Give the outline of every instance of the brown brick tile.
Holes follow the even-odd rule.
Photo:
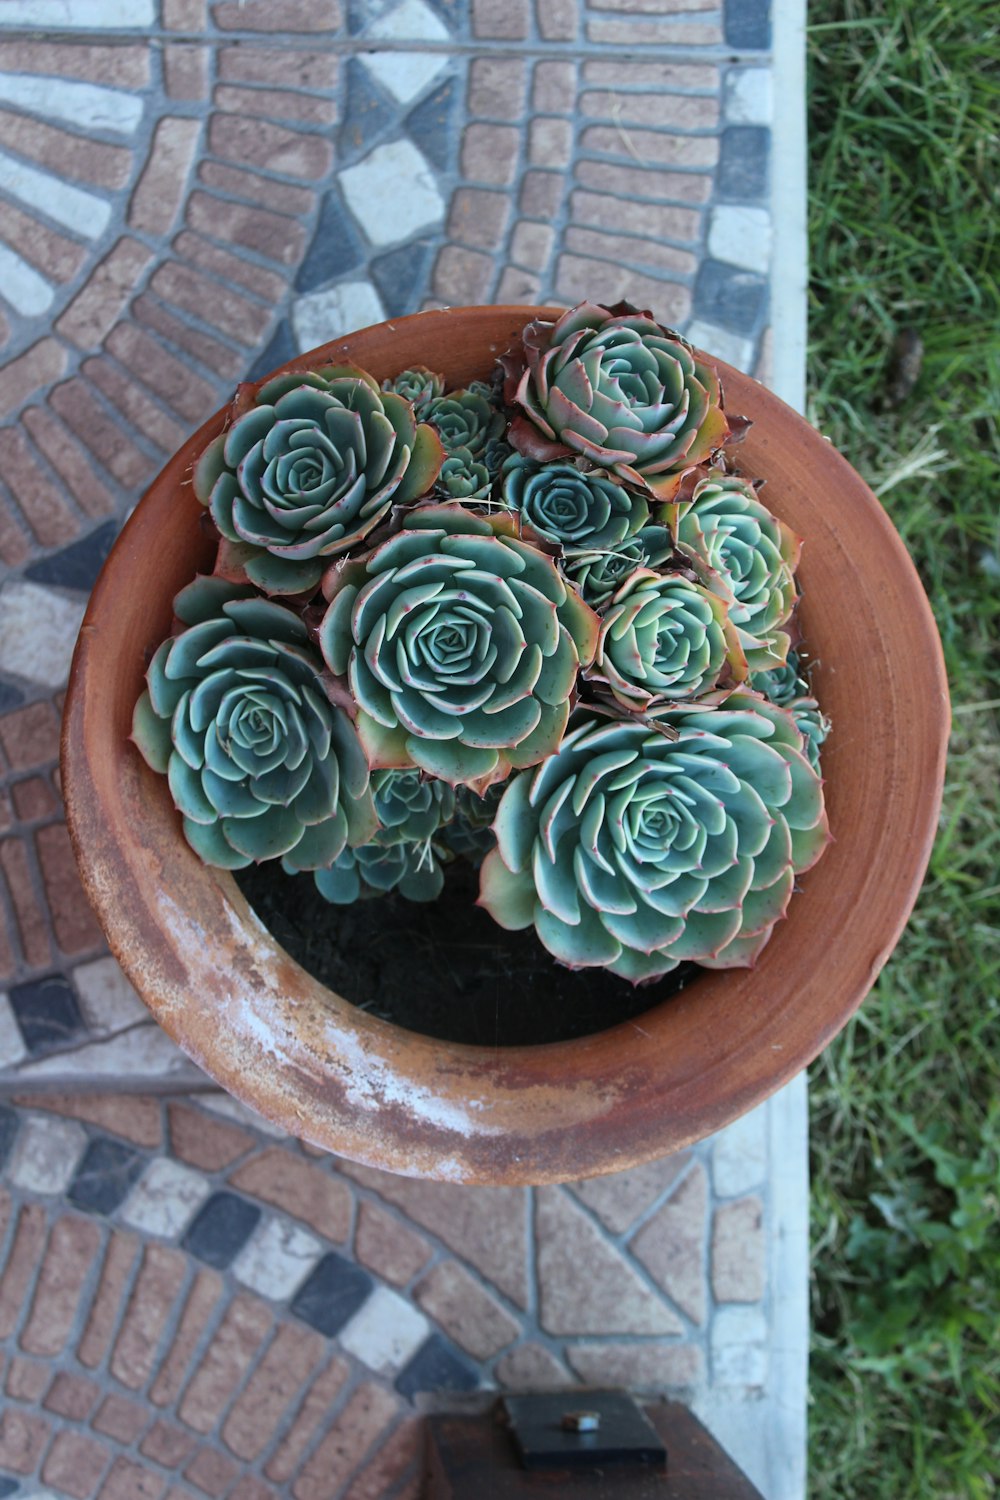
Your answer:
[[[20,567],[31,555],[32,549],[27,537],[23,521],[14,515],[12,506],[0,497],[0,558],[11,568]]]
[[[213,18],[220,29],[265,33],[301,32],[308,34],[334,31],[340,28],[343,18],[339,0],[270,0],[218,0],[213,6]]]
[[[198,179],[207,186],[248,202],[253,205],[292,215],[310,215],[316,199],[311,190],[271,180],[242,168],[211,161],[202,161],[198,168]]]
[[[62,283],[70,280],[78,273],[86,258],[86,250],[82,245],[53,229],[47,227],[12,204],[6,204],[2,228],[2,239],[37,268],[48,280]],[[3,137],[4,112],[0,111],[0,142]]]
[[[49,703],[40,702],[12,712],[0,718],[0,743],[13,770],[23,770],[46,765],[59,758],[59,720]]]
[[[705,97],[674,95],[664,93],[634,94],[614,90],[598,91],[585,91],[579,102],[580,113],[586,117],[612,120],[625,126],[634,124],[658,127],[675,126],[688,130],[713,129],[718,125],[719,106],[717,97]]]
[[[152,287],[165,300],[201,319],[245,345],[255,344],[264,333],[270,320],[270,311],[217,282],[186,266],[170,263],[160,266],[153,276]]]
[[[541,283],[539,277],[533,273],[519,267],[508,266],[504,270],[499,281],[494,301],[498,304],[536,304],[540,301]]]
[[[4,1386],[4,1392],[10,1399],[33,1404],[37,1404],[48,1386],[51,1373],[47,1365],[15,1355],[11,1359]]]
[[[105,483],[96,475],[84,450],[50,410],[40,407],[30,407],[22,415],[21,421],[42,453],[59,475],[66,487],[87,515],[93,517],[105,516],[114,509],[114,500]]]
[[[423,1425],[419,1419],[414,1418],[403,1421],[386,1441],[381,1444],[375,1457],[355,1479],[343,1500],[382,1500],[390,1491],[395,1500],[416,1500],[421,1491],[424,1442]],[[408,1479],[405,1489],[400,1487]]]
[[[556,1390],[573,1383],[573,1377],[548,1349],[539,1344],[527,1343],[507,1353],[496,1365],[495,1373],[502,1385],[510,1389],[526,1392]]]
[[[593,125],[586,128],[581,137],[582,150],[623,157],[627,154],[642,164],[667,167],[712,167],[718,162],[719,142],[716,136],[692,136],[661,133],[631,127],[626,131],[620,126]]]
[[[182,1388],[194,1353],[214,1311],[223,1287],[222,1278],[213,1270],[204,1269],[198,1273],[191,1287],[183,1310],[177,1323],[177,1332],[150,1390],[150,1399],[158,1406],[166,1406],[174,1401]]]
[[[16,813],[19,820],[23,822],[37,821],[50,815],[58,808],[58,802],[50,784],[44,777],[36,776],[14,784],[11,789]]]
[[[531,270],[542,271],[548,263],[555,240],[555,233],[551,225],[529,221],[521,221],[516,227],[511,243],[510,256],[518,265]]]
[[[460,188],[452,196],[447,229],[449,238],[463,244],[495,252],[503,237],[509,216],[509,198],[507,194],[472,188]]]
[[[154,297],[143,295],[134,301],[130,310],[132,319],[137,323],[156,331],[191,358],[199,362],[220,379],[234,379],[244,372],[246,365],[245,355],[237,353],[205,331],[191,327]]]
[[[161,236],[171,228],[180,210],[188,177],[194,161],[201,128],[200,121],[178,117],[164,117],[157,123],[149,158],[129,203],[128,222],[133,229]]]
[[[80,1433],[64,1430],[57,1434],[43,1465],[41,1480],[78,1500],[86,1500],[94,1493],[111,1456],[110,1450]]]
[[[166,453],[171,453],[184,441],[188,434],[186,425],[179,424],[165,412],[131,379],[104,357],[95,357],[84,362],[82,372],[105,396],[126,421],[134,428],[141,431],[146,438]]]
[[[49,397],[51,406],[81,440],[99,462],[127,489],[137,489],[149,479],[155,466],[131,441],[124,430],[106,412],[96,399],[87,382],[77,377],[54,388]]]
[[[545,41],[575,41],[577,37],[579,7],[576,0],[536,0],[536,16],[540,34]]]
[[[711,46],[721,44],[724,40],[721,26],[716,22],[700,23],[687,22],[637,21],[631,19],[623,21],[593,19],[587,22],[587,40],[600,46],[621,45],[631,48],[643,48],[653,46]]]
[[[480,1360],[485,1360],[513,1341],[521,1332],[520,1323],[509,1315],[496,1298],[490,1293],[461,1265],[453,1261],[445,1261],[434,1267],[417,1286],[414,1294],[419,1305],[463,1348]]]
[[[214,1172],[230,1165],[257,1145],[257,1137],[233,1124],[216,1119],[195,1107],[176,1101],[167,1105],[171,1146],[174,1155],[183,1161],[207,1172]]]
[[[212,153],[241,165],[245,165],[314,182],[323,178],[332,164],[332,146],[320,136],[301,133],[273,123],[238,115],[217,114],[212,117],[209,127],[209,146]]]
[[[166,1468],[177,1468],[189,1457],[196,1445],[196,1440],[182,1429],[159,1419],[143,1439],[139,1452]]]
[[[35,1470],[49,1434],[49,1424],[35,1414],[7,1409],[0,1414],[0,1469],[8,1470],[18,1474],[30,1474]]]
[[[294,92],[289,89],[266,89],[221,85],[213,92],[213,102],[216,108],[225,112],[276,120],[328,126],[336,123],[338,116],[336,105],[330,97]]]
[[[494,272],[493,256],[454,245],[445,245],[439,250],[432,278],[432,290],[445,301],[455,305],[486,303]]]
[[[577,1344],[569,1346],[566,1357],[579,1377],[589,1384],[611,1385],[639,1391],[658,1391],[691,1386],[699,1381],[703,1374],[702,1352],[694,1345],[671,1343],[658,1339],[643,1345]]]
[[[695,242],[700,238],[702,215],[700,210],[646,203],[631,203],[601,194],[578,190],[571,194],[571,217],[577,224],[599,228],[614,232],[633,233],[661,240],[678,240],[682,242]]]
[[[256,1459],[270,1441],[288,1407],[323,1355],[325,1344],[320,1336],[297,1325],[280,1325],[274,1338],[231,1411],[222,1430],[223,1442],[240,1458],[249,1461]]]
[[[356,1258],[364,1265],[382,1278],[399,1286],[405,1285],[422,1269],[433,1253],[431,1245],[421,1236],[377,1205],[362,1201],[359,1205],[354,1251]]]
[[[338,64],[335,53],[320,51],[304,51],[255,45],[251,47],[241,46],[221,46],[217,54],[218,76],[223,83],[247,83],[268,84],[299,93],[305,90],[330,91],[336,87]]]
[[[630,1242],[629,1248],[637,1260],[644,1265],[656,1282],[695,1323],[701,1323],[705,1316],[705,1283],[702,1252],[707,1206],[707,1178],[699,1162],[667,1201]]]
[[[148,1408],[118,1394],[109,1394],[102,1403],[91,1424],[94,1431],[113,1438],[125,1445],[133,1444],[148,1424],[149,1417]]]
[[[207,0],[162,0],[162,25],[167,31],[204,32],[207,25]]]
[[[100,344],[120,315],[136,284],[152,257],[151,252],[130,236],[121,238],[91,275],[89,280],[57,322],[56,327],[61,334],[82,349],[88,350]]]
[[[530,33],[529,0],[472,0],[472,18],[473,34],[477,39],[492,40],[522,41],[527,39]]]
[[[191,102],[208,98],[210,56],[208,48],[192,43],[170,43],[163,48],[164,79],[167,98]]]
[[[690,1152],[682,1152],[629,1170],[571,1184],[574,1195],[596,1214],[613,1234],[622,1234],[668,1190],[690,1161]]]
[[[98,1385],[82,1376],[68,1372],[59,1372],[54,1377],[43,1404],[45,1410],[74,1421],[82,1422],[88,1418],[100,1394]]]
[[[185,231],[177,236],[173,242],[173,247],[179,259],[217,276],[228,284],[236,283],[244,287],[254,295],[273,304],[280,303],[285,291],[285,281],[278,275],[215,245],[201,235]]]
[[[78,1359],[88,1368],[94,1368],[101,1363],[110,1345],[117,1323],[125,1290],[135,1263],[139,1243],[134,1235],[113,1230],[106,1251],[97,1293],[91,1306],[90,1315],[77,1352]]]
[[[20,1346],[26,1353],[52,1358],[62,1352],[75,1320],[82,1290],[101,1243],[101,1233],[95,1222],[67,1215],[53,1225],[39,1275],[30,1315],[20,1338]]]
[[[206,1494],[213,1498],[221,1496],[232,1484],[239,1472],[239,1467],[224,1455],[207,1448],[199,1451],[184,1470],[184,1477]]]
[[[110,1367],[112,1373],[122,1384],[137,1390],[144,1386],[155,1368],[157,1351],[170,1320],[187,1268],[187,1260],[184,1253],[154,1244],[144,1246],[142,1262],[113,1351]]]
[[[710,198],[712,187],[712,177],[695,173],[680,173],[636,167],[628,167],[621,164],[585,160],[577,163],[575,173],[576,180],[584,187],[612,197],[619,194],[624,197],[665,201],[677,201],[683,204],[703,204]]]
[[[74,537],[78,530],[78,522],[66,504],[59,489],[40,468],[20,430],[12,427],[0,431],[0,467],[4,480],[17,500],[38,540],[45,546],[63,545]]]
[[[576,70],[573,62],[545,61],[537,64],[534,71],[532,93],[532,106],[537,112],[573,114],[576,106]]]
[[[521,212],[530,217],[549,218],[558,213],[565,193],[565,180],[561,174],[541,171],[526,171],[522,179],[519,203]]]
[[[261,1299],[239,1293],[232,1300],[213,1339],[185,1391],[177,1412],[180,1419],[197,1432],[207,1434],[213,1429],[253,1364],[273,1322],[271,1311]]]
[[[295,1480],[291,1488],[294,1500],[331,1500],[401,1408],[398,1398],[380,1386],[365,1382],[357,1388]]]
[[[659,15],[686,14],[718,10],[718,0],[601,0],[599,8],[604,11]]]
[[[70,133],[33,117],[14,115],[0,108],[0,143],[65,178],[75,179],[110,189],[120,188],[128,181],[132,165],[132,154],[128,149]]]
[[[8,837],[0,843],[0,869],[5,877],[16,921],[18,934],[25,962],[31,967],[41,967],[47,964],[51,957],[48,920],[35,891],[27,849],[23,840]]]
[[[280,264],[295,265],[304,253],[306,235],[304,226],[294,218],[222,199],[196,190],[189,198],[186,210],[186,220],[191,227],[215,238],[246,247]]]
[[[487,56],[474,59],[470,68],[467,102],[470,116],[503,121],[520,120],[525,105],[527,82],[526,64],[520,59]]]
[[[681,323],[689,317],[693,300],[689,288],[642,275],[625,267],[601,260],[565,254],[559,257],[555,289],[559,298],[571,304],[587,298],[609,304],[626,298],[642,308],[651,310],[660,321],[673,325]]]
[[[134,90],[143,88],[150,80],[149,51],[147,45],[78,45],[75,41],[66,43],[19,40],[0,43],[0,70],[87,80],[106,86]]]
[[[644,89],[655,95],[678,90],[684,91],[705,90],[717,94],[719,90],[719,69],[715,64],[705,63],[649,62],[628,62],[617,59],[587,61],[583,67],[583,79],[587,83],[614,89],[633,87]]]
[[[568,120],[539,116],[530,121],[528,137],[528,159],[534,167],[564,169],[569,163],[572,151],[572,123]]]
[[[319,1167],[308,1164],[281,1147],[275,1146],[266,1150],[230,1175],[230,1182],[242,1190],[275,1206],[304,1221],[328,1239],[338,1242],[345,1242],[350,1231],[352,1195],[347,1185]]]
[[[97,1500],[162,1500],[167,1486],[162,1477],[146,1466],[124,1457],[118,1456],[100,1491]]]
[[[274,1491],[271,1487],[252,1475],[244,1475],[230,1493],[228,1500],[274,1500]]]
[[[520,132],[512,127],[498,125],[473,123],[467,126],[463,135],[461,151],[461,171],[466,178],[488,184],[508,186],[515,181],[520,145]]]
[[[756,1303],[763,1297],[765,1286],[765,1258],[766,1250],[763,1225],[763,1206],[759,1197],[751,1196],[719,1207],[714,1213],[711,1248],[711,1277],[714,1296],[720,1303]]]
[[[77,955],[103,945],[103,934],[85,894],[72,851],[66,824],[59,822],[35,832],[35,843],[56,941],[63,954]]]
[[[296,1471],[322,1420],[328,1414],[350,1373],[347,1363],[336,1357],[316,1378],[297,1410],[293,1423],[265,1467],[266,1477],[278,1484],[285,1484]]]
[[[164,402],[189,422],[200,422],[218,399],[214,386],[191,370],[189,365],[164,349],[159,341],[131,322],[121,322],[113,329],[106,342],[107,350],[138,379]]]
[[[142,1147],[156,1147],[163,1142],[159,1100],[130,1095],[42,1096],[15,1096],[13,1103],[94,1124],[106,1131],[124,1138]]]
[[[564,236],[564,244],[567,250],[583,255],[607,259],[617,263],[641,264],[676,274],[691,275],[696,271],[699,259],[693,254],[648,238],[606,233],[570,226]]]

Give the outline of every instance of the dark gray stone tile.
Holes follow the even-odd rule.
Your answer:
[[[13,986],[9,992],[9,999],[28,1051],[33,1054],[63,1045],[69,1045],[86,1031],[74,991],[63,975],[52,975]]]
[[[767,309],[767,282],[762,276],[716,261],[708,260],[701,266],[695,285],[695,315],[741,334],[752,334],[764,319]]]
[[[271,340],[251,366],[246,377],[248,381],[257,380],[268,374],[276,368],[294,358],[299,351],[296,344],[290,322],[286,319],[279,324]]]
[[[56,585],[87,592],[91,590],[118,534],[120,522],[113,520],[103,523],[84,537],[58,552],[31,564],[25,571],[25,577],[39,584]]]
[[[770,0],[725,0],[724,17],[725,36],[728,46],[742,50],[767,50],[771,44],[771,25]]]
[[[366,256],[366,251],[339,194],[331,191],[324,200],[314,238],[296,278],[295,287],[297,292],[304,293],[326,284],[363,264]]]
[[[761,199],[766,195],[769,175],[770,132],[765,126],[733,126],[723,131],[716,180],[717,197],[724,201],[750,202]]]
[[[237,1195],[227,1192],[220,1192],[210,1197],[196,1216],[183,1239],[183,1248],[216,1269],[226,1269],[246,1243],[261,1219],[261,1210]]]
[[[341,162],[347,163],[362,155],[397,119],[397,110],[380,89],[368,71],[357,58],[351,58],[346,67],[346,103],[343,122],[338,137],[338,155]]]
[[[0,1105],[0,1170],[5,1163],[12,1147],[19,1127],[19,1120],[15,1111]]]
[[[0,714],[10,711],[20,706],[24,701],[25,696],[22,690],[13,684],[0,680]]]
[[[331,1251],[318,1264],[291,1302],[291,1312],[329,1338],[334,1337],[366,1300],[375,1286],[372,1277],[360,1267]]]
[[[429,1337],[400,1373],[395,1382],[396,1389],[403,1395],[411,1398],[419,1392],[456,1391],[471,1391],[479,1386],[479,1372],[439,1334],[435,1333]]]
[[[450,78],[419,104],[406,118],[405,127],[411,139],[437,171],[445,172],[453,169],[459,134],[456,122],[458,83],[455,78]]]
[[[77,1206],[93,1213],[109,1215],[119,1206],[140,1176],[146,1161],[144,1156],[120,1142],[104,1137],[98,1137],[89,1143],[67,1195],[69,1200]]]
[[[397,317],[416,310],[427,289],[431,248],[428,242],[416,241],[394,250],[372,261],[368,269],[388,316]]]

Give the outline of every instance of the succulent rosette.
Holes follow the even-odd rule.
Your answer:
[[[829,719],[823,714],[817,701],[810,696],[802,696],[793,700],[787,705],[803,738],[805,754],[814,770],[820,772],[820,756],[821,748],[830,733],[831,725]]]
[[[380,825],[379,840],[386,844],[398,842],[419,842],[429,838],[454,816],[456,804],[455,790],[444,781],[429,779],[416,770],[403,771],[389,769],[374,772],[372,786],[376,814]]]
[[[646,568],[658,571],[671,561],[676,551],[668,528],[655,524],[650,524],[614,549],[590,548],[568,552],[562,560],[563,571],[579,590],[585,602],[598,611],[604,608],[617,590],[636,569]]]
[[[176,596],[173,609],[186,629],[161,644],[148,667],[147,686],[134,711],[132,738],[150,766],[167,777],[189,843],[206,864],[234,869],[283,855],[289,868],[300,870],[329,864],[349,844],[365,843],[377,829],[367,762],[347,713],[331,704],[323,690],[323,665],[300,618],[290,610],[217,578],[199,578]]]
[[[330,569],[322,585],[330,604],[319,629],[320,648],[333,674],[346,684],[357,706],[357,726],[373,768],[419,768],[454,785],[471,784],[482,790],[514,769],[536,763],[557,748],[566,725],[580,667],[592,662],[598,627],[597,617],[564,581],[550,556],[516,536],[516,519],[508,513],[477,514],[456,504],[421,506],[403,514],[401,529],[367,554],[344,560]]]
[[[445,458],[435,485],[435,493],[444,498],[471,503],[488,501],[493,485],[493,476],[485,461],[477,461],[468,448],[458,447]]]
[[[670,523],[677,548],[697,565],[718,575],[732,595],[731,618],[738,631],[751,672],[768,671],[785,664],[791,642],[786,627],[798,600],[794,576],[802,544],[786,524],[776,518],[760,500],[751,481],[716,469],[695,484],[689,498],[680,498],[671,508]]]
[[[505,424],[503,416],[490,401],[490,388],[482,382],[475,382],[467,388],[457,390],[430,400],[422,410],[423,419],[431,424],[438,435],[446,454],[450,455],[459,449],[466,449],[476,461],[483,459],[489,443],[502,437]]]
[[[804,693],[807,685],[800,674],[798,659],[794,651],[790,651],[784,664],[767,671],[752,673],[748,680],[748,686],[753,690],[761,693],[772,702],[783,707],[789,706],[794,699]]]
[[[611,309],[584,301],[553,324],[537,318],[523,330],[523,352],[513,351],[501,359],[506,372],[504,395],[508,405],[520,408],[510,426],[509,441],[523,455],[543,462],[579,455],[625,482],[664,501],[674,496],[685,472],[706,461],[733,433],[723,409],[719,377],[680,335],[624,303]]]
[[[500,494],[504,504],[517,511],[540,536],[566,550],[593,549],[613,550],[642,528],[649,519],[649,506],[640,495],[630,492],[601,470],[587,470],[569,462],[555,462],[542,465],[515,453],[503,464]]]
[[[193,473],[193,489],[228,543],[224,563],[231,576],[244,576],[267,594],[300,594],[316,589],[328,558],[358,544],[386,515],[391,504],[403,504],[425,494],[436,480],[444,455],[433,429],[416,421],[411,403],[395,393],[381,393],[373,377],[355,367],[328,366],[313,372],[294,372],[269,380],[251,401],[239,395],[232,425],[206,448]]]
[[[478,866],[496,842],[492,827],[504,788],[503,783],[493,783],[481,797],[468,787],[461,786],[456,789],[455,817],[442,829],[443,840],[452,852],[469,860]]]
[[[364,897],[373,897],[397,890],[410,901],[424,902],[434,900],[442,891],[444,879],[440,849],[429,840],[417,843],[399,842],[386,845],[377,839],[356,849],[346,847],[331,865],[314,872],[314,883],[325,899],[333,904],[346,905]]]
[[[441,396],[444,392],[445,384],[444,377],[440,374],[418,365],[401,372],[394,379],[383,381],[382,391],[398,394],[410,402],[418,414],[422,414],[422,408],[431,400]]]
[[[658,710],[654,721],[678,732],[674,741],[640,720],[612,721],[578,709],[559,750],[538,767],[515,775],[507,786],[494,823],[498,844],[482,864],[480,902],[501,926],[514,930],[532,926],[552,956],[572,968],[601,966],[636,983],[655,979],[688,960],[713,968],[752,966],[787,907],[796,877],[819,858],[829,839],[821,783],[802,751],[802,739],[790,714],[751,693],[734,693],[723,707]]]
[[[667,701],[698,700],[706,703],[722,701],[746,676],[746,662],[725,601],[682,573],[659,573],[646,569],[634,570],[603,610],[594,664],[586,674],[593,681],[605,684],[622,709],[644,713],[652,706]]]

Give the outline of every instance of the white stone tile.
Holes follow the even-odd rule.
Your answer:
[[[769,1329],[764,1312],[759,1307],[728,1305],[717,1310],[712,1320],[710,1335],[712,1382],[716,1385],[759,1388],[766,1385],[769,1365]]]
[[[68,1052],[24,1063],[17,1070],[18,1079],[63,1080],[70,1084],[76,1079],[101,1078],[131,1087],[143,1082],[169,1082],[174,1088],[195,1087],[206,1077],[153,1020],[147,1024],[102,1040],[97,1040]]]
[[[150,1019],[150,1013],[113,957],[106,957],[78,967],[73,971],[74,982],[89,1029],[98,1036],[121,1032],[125,1028]]]
[[[0,244],[0,295],[19,312],[28,317],[34,317],[46,311],[53,301],[53,292],[48,282],[30,265],[6,245]]]
[[[176,1237],[182,1233],[210,1192],[210,1186],[202,1175],[164,1156],[152,1161],[126,1200],[121,1216],[126,1223],[141,1231],[171,1238]]]
[[[0,27],[38,26],[48,28],[124,29],[153,26],[156,18],[154,0],[4,0],[0,10]]]
[[[720,1197],[735,1197],[756,1187],[764,1181],[767,1168],[767,1118],[768,1102],[765,1102],[728,1126],[716,1136],[712,1144],[712,1183],[715,1194]]]
[[[0,992],[0,1069],[12,1068],[28,1053],[7,994]]]
[[[142,119],[143,100],[141,95],[92,84],[59,78],[57,84],[50,78],[8,73],[0,75],[0,100],[35,114],[73,124],[82,129],[93,129],[122,134],[134,134]]]
[[[411,1357],[430,1332],[428,1320],[399,1294],[385,1287],[378,1287],[338,1335],[340,1345],[379,1375],[391,1376]]]
[[[267,1217],[257,1228],[234,1262],[232,1268],[238,1281],[264,1296],[277,1301],[285,1300],[293,1295],[325,1251],[320,1241],[289,1221]]]
[[[0,668],[50,688],[60,688],[67,679],[76,639],[86,606],[33,583],[17,581],[7,584],[0,592]]]
[[[56,1195],[64,1193],[71,1182],[87,1142],[86,1132],[79,1123],[52,1117],[28,1115],[22,1119],[12,1155],[6,1169],[6,1175],[13,1184],[25,1190],[41,1194]]]
[[[729,70],[726,81],[724,104],[725,119],[728,124],[769,125],[772,119],[773,107],[772,73],[770,68],[740,68]]]
[[[206,1092],[195,1095],[199,1104],[215,1113],[239,1124],[251,1127],[278,1139],[289,1139],[289,1134],[283,1127],[276,1125],[256,1111],[224,1092]]]
[[[357,164],[340,172],[339,178],[348,205],[373,245],[380,246],[407,239],[424,229],[439,225],[444,218],[445,206],[432,168],[410,140],[400,139],[377,148]]]
[[[102,234],[110,219],[111,207],[107,201],[89,192],[73,186],[59,178],[21,162],[0,150],[0,186],[24,203],[34,208],[80,236],[93,240]]]
[[[385,41],[420,41],[432,43],[450,41],[450,34],[443,23],[423,0],[401,0],[401,4],[396,5],[385,12],[369,26],[367,36]]]
[[[765,209],[731,205],[719,205],[712,210],[709,222],[708,247],[710,255],[716,259],[746,269],[765,273],[769,270],[772,235],[770,215]]]
[[[304,352],[333,339],[383,320],[384,310],[376,291],[368,281],[341,282],[328,290],[300,297],[293,306],[292,319],[299,349]]]
[[[447,58],[441,54],[392,50],[361,55],[361,62],[380,84],[390,92],[399,103],[407,104],[425,89],[446,65]]]
[[[744,372],[749,372],[754,354],[753,341],[706,321],[694,320],[685,331],[685,337],[694,345],[709,354],[714,355]]]

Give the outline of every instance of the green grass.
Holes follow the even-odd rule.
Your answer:
[[[876,488],[916,559],[941,629],[953,698],[955,727],[941,828],[924,891],[902,942],[861,1011],[811,1072],[813,1345],[811,1377],[810,1494],[846,1500],[992,1497],[1000,1484],[1000,786],[1000,471],[1000,311],[996,196],[1000,94],[1000,16],[991,0],[816,0],[810,7],[810,416]],[[919,381],[907,397],[890,405],[894,340],[901,329],[916,329],[925,350]]]

